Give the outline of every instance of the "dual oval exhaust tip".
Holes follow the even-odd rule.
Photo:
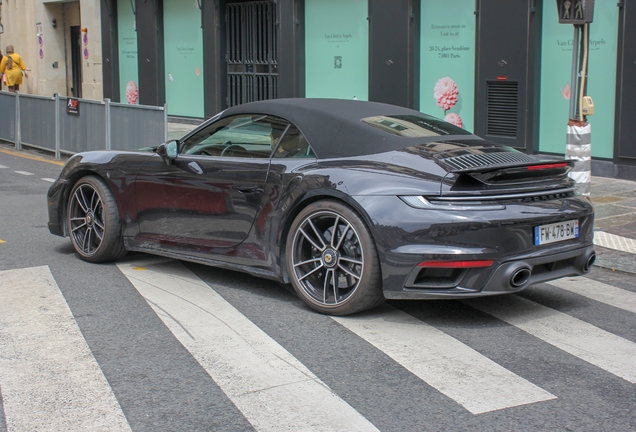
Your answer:
[[[531,271],[529,267],[523,266],[514,270],[510,278],[509,283],[513,288],[518,288],[526,284],[529,280],[531,276]]]
[[[586,259],[585,263],[583,267],[583,271],[587,273],[588,272],[590,271],[592,267],[596,260],[596,254],[593,250],[592,254],[591,252]]]
[[[532,273],[529,267],[524,265],[517,268],[513,271],[510,277],[509,282],[510,286],[514,288],[519,288],[527,284],[531,277]],[[596,254],[593,250],[585,259],[582,267],[582,271],[586,273],[590,271],[596,260]]]

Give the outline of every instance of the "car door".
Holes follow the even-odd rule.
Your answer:
[[[202,249],[237,246],[246,238],[258,212],[267,178],[272,150],[289,124],[283,120],[265,115],[243,115],[224,118],[202,127],[179,143],[179,153],[171,165],[166,165],[160,156],[156,156],[146,163],[137,177],[137,213],[141,237],[165,245],[178,245]]]

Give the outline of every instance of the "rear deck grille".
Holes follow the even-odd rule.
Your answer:
[[[449,166],[456,170],[489,166],[495,166],[510,165],[522,163],[535,163],[538,161],[535,157],[519,152],[492,152],[494,153],[475,154],[471,154],[442,159],[439,161]]]

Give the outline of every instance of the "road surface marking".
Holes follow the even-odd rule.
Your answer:
[[[30,155],[25,153],[12,150],[0,149],[0,153],[3,153],[19,157],[26,159],[34,160],[60,166],[64,166],[65,162],[52,160],[39,157]]]
[[[29,172],[23,171],[16,171],[14,172],[22,175],[29,176],[34,175],[34,174]]]
[[[632,253],[636,254],[636,240],[612,234],[602,231],[594,231],[594,243],[595,245],[625,252]]]
[[[0,169],[5,169],[9,167],[2,165],[1,166],[0,164]]]
[[[635,293],[584,277],[569,277],[548,282],[549,284],[557,287],[608,305],[634,313],[636,313],[636,293]]]
[[[437,390],[456,401],[472,413],[476,414],[553,399],[556,397],[494,362],[451,336],[403,312],[386,305],[381,308],[375,309],[373,315],[345,317],[333,317],[334,320],[370,343]]]
[[[464,303],[480,310],[512,325],[562,350],[628,381],[636,384],[636,369],[635,365],[636,353],[636,343],[627,340],[573,317],[518,296],[509,295],[488,298],[465,300]]]
[[[55,181],[55,179],[47,178],[42,178],[41,180],[52,183],[56,182]]]
[[[0,244],[5,243],[7,242],[1,239],[0,240]]]
[[[14,431],[56,430],[61,431],[130,431],[130,428],[110,387],[84,339],[68,306],[47,266],[14,270],[0,271],[0,372],[0,380],[7,430]]]
[[[320,430],[373,431],[377,430],[370,422],[339,397],[293,356],[220,296],[216,292],[177,261],[161,258],[153,257],[117,264],[121,271],[136,288],[166,325],[208,373],[256,429],[260,431],[280,431],[283,424],[286,430]]]

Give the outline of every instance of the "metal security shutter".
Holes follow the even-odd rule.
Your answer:
[[[518,96],[518,83],[505,81],[492,81],[487,83],[487,124],[486,131],[487,135],[500,137],[517,138],[518,130],[518,109],[519,105]]]
[[[226,53],[228,76],[228,89],[227,106],[233,106],[259,100],[273,99],[277,98],[278,58],[278,45],[276,29],[276,4],[271,1],[259,1],[255,2],[230,3],[226,4]]]

